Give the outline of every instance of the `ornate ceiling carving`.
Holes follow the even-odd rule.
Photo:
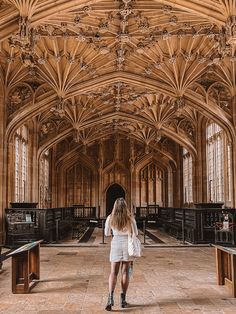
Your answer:
[[[158,147],[169,137],[192,147],[195,145],[196,124],[205,109],[212,119],[223,119],[224,125],[232,128],[232,100],[236,93],[236,4],[234,0],[207,0],[200,5],[198,0],[122,0],[86,1],[80,0],[55,2],[50,0],[1,0],[0,5],[0,77],[6,88],[6,106],[10,128],[24,119],[37,118],[40,134],[39,145],[58,142],[69,137],[75,145],[90,145],[100,139],[118,134],[142,143],[147,153],[151,147]]]

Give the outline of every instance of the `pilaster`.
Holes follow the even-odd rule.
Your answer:
[[[5,138],[6,125],[5,112],[5,107],[4,92],[0,82],[0,244],[5,242],[5,238],[4,213],[6,206],[6,162],[7,150],[7,146]]]

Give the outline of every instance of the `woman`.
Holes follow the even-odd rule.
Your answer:
[[[121,297],[121,307],[125,307],[127,305],[126,298],[126,293],[128,288],[129,282],[129,276],[128,272],[130,264],[134,259],[128,255],[128,235],[133,232],[138,236],[138,231],[136,223],[130,212],[127,207],[126,201],[122,198],[119,198],[115,201],[111,215],[107,217],[105,225],[105,235],[110,236],[112,231],[113,238],[111,242],[110,258],[111,266],[111,270],[109,278],[109,291],[108,302],[105,309],[108,311],[111,311],[114,301],[113,296],[116,284],[120,266],[121,264],[121,286],[122,290]]]

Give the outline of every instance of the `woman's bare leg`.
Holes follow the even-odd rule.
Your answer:
[[[109,293],[107,305],[106,304],[105,310],[110,311],[112,310],[112,306],[114,305],[114,301],[113,296],[117,280],[117,277],[119,272],[120,262],[111,262],[111,271],[109,277]]]
[[[117,277],[119,272],[120,262],[111,262],[111,272],[109,278],[109,293],[112,294],[114,293],[112,292],[114,292],[117,280]]]
[[[128,270],[129,272],[129,266],[130,262],[122,262],[121,269],[121,285],[122,291],[125,295],[128,288],[129,282],[129,275]]]

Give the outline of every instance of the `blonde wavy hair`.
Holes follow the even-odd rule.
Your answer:
[[[110,219],[110,223],[111,227],[120,231],[121,231],[126,228],[129,230],[131,230],[131,214],[127,206],[127,204],[124,198],[117,198],[115,202],[113,208]]]

